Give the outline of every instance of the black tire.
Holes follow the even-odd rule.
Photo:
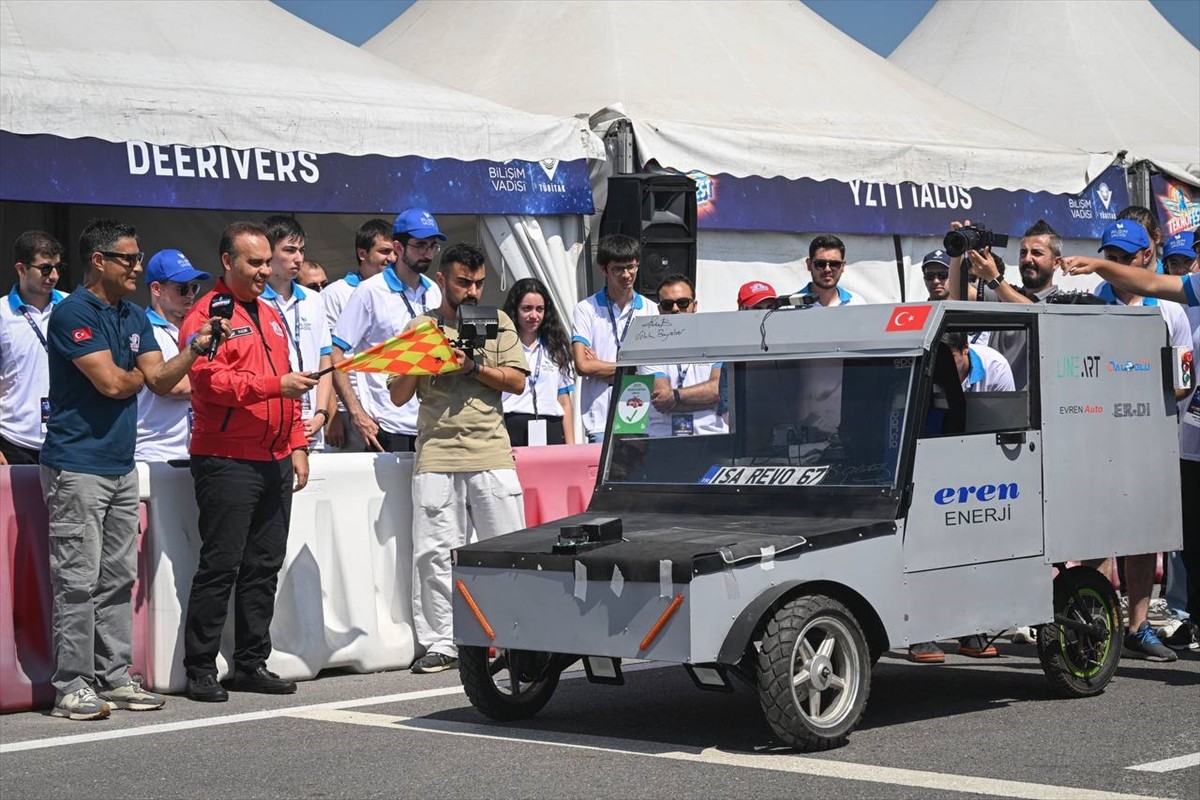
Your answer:
[[[855,617],[843,604],[828,596],[810,595],[792,600],[777,611],[767,624],[758,661],[758,688],[760,703],[769,724],[777,736],[788,745],[807,752],[821,751],[844,745],[864,713],[870,688],[871,658],[865,635]]]
[[[460,678],[469,701],[484,715],[494,720],[507,722],[531,718],[545,706],[557,687],[562,666],[558,657],[548,653],[529,651],[499,649],[493,658],[488,647],[459,647],[459,664]]]
[[[1092,567],[1076,566],[1060,572],[1053,583],[1054,615],[1098,626],[1103,630],[1103,635],[1098,636],[1053,622],[1041,626],[1038,633],[1037,645],[1040,662],[1051,685],[1058,694],[1068,698],[1093,696],[1102,693],[1117,669],[1124,632],[1118,598],[1108,579]]]

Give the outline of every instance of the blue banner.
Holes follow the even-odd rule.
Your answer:
[[[134,142],[114,143],[92,138],[69,139],[48,135],[19,135],[0,130],[0,199],[14,201],[225,210],[362,213],[391,213],[406,207],[428,208],[440,214],[590,214],[594,211],[586,161],[540,161],[474,162],[416,157],[354,156],[260,149],[240,150],[221,146],[201,147]]]
[[[1065,238],[1099,238],[1105,225],[1130,202],[1123,169],[1111,166],[1080,195],[1059,195],[1043,192],[987,190],[932,184],[890,184],[786,179],[688,173],[697,182],[698,224],[701,229],[755,230],[806,233],[829,233],[927,236],[944,234],[950,221],[968,219],[1003,234],[1019,235],[1039,219],[1046,221]]]

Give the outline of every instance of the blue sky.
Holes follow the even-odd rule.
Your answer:
[[[840,29],[880,55],[887,56],[917,24],[933,4],[933,0],[804,0],[808,6]],[[280,6],[315,25],[355,45],[361,44],[387,25],[412,4],[413,0],[273,0]],[[1152,0],[1153,5],[1195,46],[1200,47],[1200,3],[1195,0]]]

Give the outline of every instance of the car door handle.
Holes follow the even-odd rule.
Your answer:
[[[996,433],[996,444],[999,446],[1019,444],[1024,444],[1026,441],[1026,431],[1013,431],[1009,432]]]

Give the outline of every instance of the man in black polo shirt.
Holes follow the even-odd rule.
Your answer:
[[[52,715],[73,719],[105,718],[111,709],[152,710],[165,704],[162,696],[142,689],[128,673],[132,657],[132,617],[131,592],[137,569],[136,539],[139,527],[139,488],[134,464],[137,412],[136,396],[143,385],[160,396],[175,386],[211,341],[211,326],[166,363],[144,310],[122,299],[136,289],[143,258],[133,227],[111,220],[91,220],[81,235],[79,245],[85,283],[62,301],[51,319],[47,334],[51,408],[41,460],[41,481],[50,521],[50,566],[53,597],[53,645],[56,667],[52,682],[58,692]]]

